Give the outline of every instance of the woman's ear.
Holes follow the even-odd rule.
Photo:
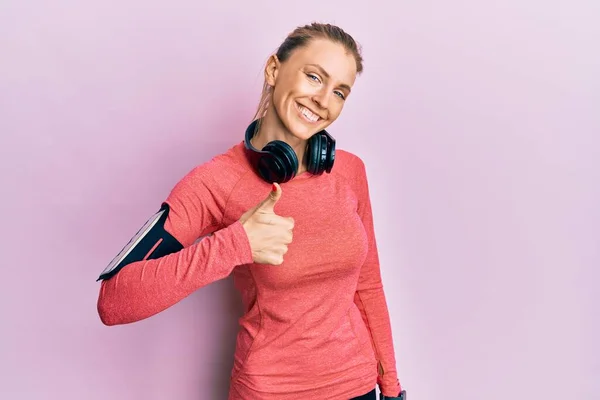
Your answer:
[[[265,69],[265,80],[268,85],[272,87],[276,85],[275,84],[280,66],[280,62],[276,55],[272,55],[267,62]]]

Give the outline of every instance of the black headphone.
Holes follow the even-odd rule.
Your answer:
[[[288,181],[295,177],[297,173],[299,165],[298,159],[296,154],[292,147],[283,141],[277,140],[272,141],[266,144],[262,150],[257,150],[250,142],[255,133],[256,127],[258,120],[254,120],[248,127],[245,134],[245,146],[251,155],[252,163],[259,174],[263,179],[269,183],[283,183]],[[335,140],[327,131],[323,130],[313,135],[308,141],[306,156],[308,160],[308,170],[311,174],[320,175],[324,172],[330,173],[332,169],[335,159]]]

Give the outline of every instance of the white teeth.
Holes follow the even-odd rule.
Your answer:
[[[313,113],[308,109],[306,107],[300,106],[301,113],[310,121],[313,122],[315,122],[319,120],[319,116]]]

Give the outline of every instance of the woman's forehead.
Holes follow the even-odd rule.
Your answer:
[[[325,71],[327,75],[336,80],[342,81],[349,85],[353,85],[356,75],[356,61],[352,53],[347,50],[342,44],[337,43],[324,39],[316,39],[311,41],[308,45],[297,49],[293,52],[289,60],[296,67],[310,66],[319,67]]]

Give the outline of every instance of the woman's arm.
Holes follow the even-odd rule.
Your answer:
[[[357,157],[356,177],[357,181],[356,186],[358,201],[358,212],[363,222],[369,240],[369,250],[366,260],[361,269],[358,285],[354,300],[371,335],[372,343],[378,363],[378,384],[383,395],[390,397],[400,396],[401,387],[398,379],[391,327],[387,304],[382,284],[377,246],[374,232],[372,212],[368,185],[364,163]]]
[[[127,324],[147,318],[162,311],[178,302],[199,288],[228,276],[236,266],[252,262],[252,254],[246,232],[239,221],[220,230],[224,205],[233,184],[231,174],[220,179],[218,170],[211,162],[194,169],[178,182],[162,205],[167,213],[160,227],[152,229],[161,229],[164,237],[159,234],[149,240],[157,242],[148,253],[132,258],[133,251],[120,265],[116,273],[103,275],[97,306],[99,315],[105,325]],[[147,257],[153,252],[158,251],[167,239],[171,242],[170,248],[176,251],[157,257]],[[146,242],[146,247],[153,244]],[[209,235],[198,241],[204,235]]]

